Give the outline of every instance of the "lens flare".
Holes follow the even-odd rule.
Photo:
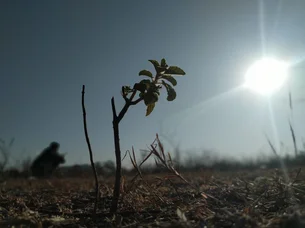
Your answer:
[[[283,86],[288,77],[288,64],[285,62],[270,58],[265,58],[256,62],[250,67],[246,73],[245,78],[245,82],[244,86],[260,94],[265,95],[271,95]]]

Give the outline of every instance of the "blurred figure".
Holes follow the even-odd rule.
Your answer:
[[[55,142],[52,142],[48,147],[44,149],[41,153],[33,162],[31,166],[31,170],[32,176],[39,178],[50,177],[54,171],[60,164],[64,164],[65,160],[64,155],[60,155],[58,152],[59,147],[60,147],[59,143]]]

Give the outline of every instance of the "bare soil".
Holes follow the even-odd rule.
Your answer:
[[[29,180],[20,179],[8,180],[0,184],[0,227],[203,227],[211,228],[216,227],[232,227],[237,228],[256,227],[261,228],[266,227],[301,228],[305,227],[305,175],[299,167],[289,169],[287,176],[280,170],[260,170],[249,172],[219,172],[203,171],[183,174],[190,184],[185,183],[173,175],[167,174],[150,175],[131,181],[132,177],[125,177],[122,186],[123,193],[120,202],[118,215],[112,216],[109,211],[112,195],[113,179],[106,179],[100,178],[100,199],[97,213],[94,217],[92,213],[94,204],[94,177],[69,179]]]

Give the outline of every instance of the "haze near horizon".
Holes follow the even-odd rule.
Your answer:
[[[304,79],[305,39],[305,2],[300,0],[286,1],[245,1],[241,0],[223,1],[137,1],[93,1],[85,2],[77,1],[1,1],[0,6],[0,26],[2,39],[0,45],[0,73],[1,77],[0,100],[2,107],[0,114],[0,138],[9,141],[12,137],[16,139],[11,156],[12,161],[25,159],[29,156],[33,158],[52,141],[58,141],[61,145],[60,152],[67,153],[67,164],[89,163],[89,156],[83,130],[81,103],[81,87],[86,84],[86,103],[89,133],[96,161],[114,160],[114,152],[110,98],[114,96],[119,110],[124,101],[119,94],[122,85],[132,85],[139,80],[138,72],[143,69],[154,71],[148,60],[165,58],[169,65],[177,65],[187,73],[178,80],[176,101],[168,102],[163,94],[150,117],[145,117],[145,105],[140,104],[131,108],[122,122],[120,128],[122,152],[134,147],[138,151],[151,143],[157,133],[170,141],[166,145],[167,151],[177,146],[185,157],[205,149],[212,150],[224,156],[243,158],[257,156],[270,153],[265,133],[278,145],[282,142],[286,145],[288,153],[293,153],[293,149],[288,120],[289,114],[288,90],[292,93],[294,107],[293,122],[299,148],[305,135]],[[241,89],[247,71],[252,64],[264,56],[272,57],[291,63],[288,82],[270,97],[261,95],[246,89]]]

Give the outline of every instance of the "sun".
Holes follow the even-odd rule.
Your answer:
[[[259,60],[252,65],[247,71],[245,77],[245,82],[244,86],[260,94],[265,95],[270,95],[280,89],[284,84],[288,77],[288,65],[286,62],[277,60],[272,58],[264,58]]]

